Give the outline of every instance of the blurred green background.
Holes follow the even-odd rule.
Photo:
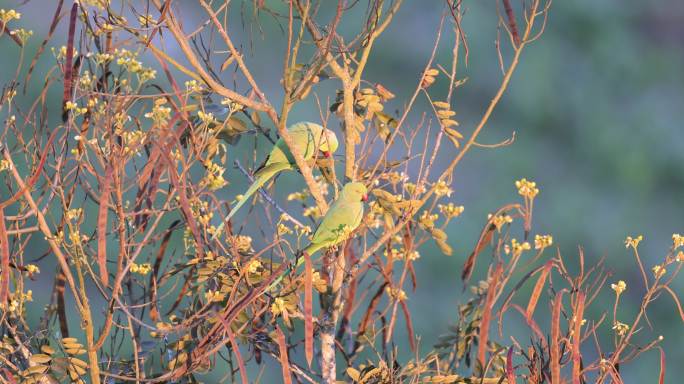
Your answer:
[[[551,233],[567,263],[577,259],[578,247],[583,247],[589,265],[604,257],[614,274],[607,282],[624,278],[628,285],[621,317],[628,320],[635,314],[642,292],[637,266],[631,253],[624,249],[624,238],[629,235],[645,235],[640,250],[647,267],[660,261],[670,247],[672,233],[684,232],[684,139],[682,123],[684,116],[684,1],[554,1],[543,37],[526,49],[509,89],[479,141],[492,144],[516,134],[515,144],[501,149],[474,149],[457,170],[452,198],[455,203],[466,207],[464,214],[448,228],[454,255],[448,258],[428,244],[417,264],[419,287],[408,298],[423,351],[427,350],[454,320],[461,293],[460,267],[473,247],[489,212],[517,198],[514,181],[523,177],[536,181],[541,191],[536,201],[533,233]],[[408,98],[431,50],[444,3],[440,1],[407,1],[393,22],[377,43],[364,79],[381,83],[397,95],[397,107]],[[462,132],[470,132],[496,90],[502,77],[494,44],[497,32],[496,2],[489,1],[463,1],[467,11],[463,23],[470,48],[469,66],[459,69],[460,76],[470,80],[455,92],[454,108],[459,114]],[[230,31],[244,42],[255,40],[247,61],[273,100],[279,100],[280,58],[284,50],[282,36],[269,15],[260,15],[263,36],[252,25],[236,22]],[[675,362],[684,361],[684,327],[671,298],[661,297],[648,314],[654,329],[645,334],[666,335],[662,345],[668,354],[667,382],[675,382],[684,375],[684,366]],[[16,25],[35,31],[26,55],[31,58],[47,29],[57,1],[31,1],[22,6],[16,1],[1,0],[0,8],[15,8],[25,15]],[[654,382],[658,356],[656,351],[646,354],[643,362],[622,366],[627,383]],[[0,42],[4,57],[0,62],[2,84],[8,81],[17,66],[16,50],[5,36]],[[290,120],[318,117],[312,98],[297,109]],[[612,291],[598,297],[592,317],[612,304]],[[343,18],[342,33],[358,30],[361,21],[353,15]],[[446,38],[436,62],[448,66],[451,36]],[[188,25],[200,14],[198,7],[183,3]],[[224,193],[227,200],[245,187],[243,181],[235,181]],[[322,85],[318,92],[322,99],[334,97],[335,84]],[[438,82],[429,90],[435,99],[445,95],[445,82]],[[37,93],[43,79],[35,74],[27,100]],[[63,24],[49,46],[61,46],[65,36]],[[54,63],[48,49],[36,73]],[[674,291],[684,293],[684,285],[679,278]],[[60,95],[56,91],[53,102],[58,105]],[[421,99],[417,111],[428,105]],[[608,321],[601,331],[611,332]],[[36,305],[48,299],[39,296]]]

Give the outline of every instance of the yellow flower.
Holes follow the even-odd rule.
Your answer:
[[[613,289],[616,293],[618,296],[623,292],[625,291],[627,286],[625,282],[622,280],[620,280],[616,283],[611,284],[611,289]]]
[[[551,235],[535,235],[534,244],[535,242],[535,249],[543,249],[552,245],[553,243],[553,239]]]
[[[209,290],[204,294],[205,299],[209,302],[215,302],[222,301],[224,297],[225,296],[219,292],[221,291],[217,291]]]
[[[536,183],[523,178],[523,179],[516,181],[515,184],[516,188],[518,188],[518,193],[522,196],[532,199],[539,193],[539,189],[536,187]]]
[[[667,272],[665,267],[664,267],[660,265],[657,265],[652,268],[652,270],[654,275],[656,279],[660,278],[661,277]]]
[[[640,235],[635,238],[630,237],[632,236],[627,236],[625,243],[626,248],[629,248],[630,246],[636,250],[639,244],[643,239],[643,235]]]
[[[684,251],[679,251],[676,257],[676,261],[680,262],[684,262]]]
[[[435,185],[435,190],[434,192],[436,196],[442,196],[446,195],[448,198],[453,192],[453,191],[446,182],[439,180]]]
[[[399,288],[392,288],[388,286],[388,287],[385,288],[387,294],[394,299],[395,299],[399,301],[403,301],[407,299],[407,297],[406,292]]]
[[[252,247],[252,239],[250,236],[244,235],[239,235],[235,237],[235,246],[238,252],[246,253],[247,252],[251,251]]]
[[[308,207],[303,211],[303,215],[307,217],[312,216],[310,217],[317,218],[321,216],[321,211],[318,206],[310,206],[312,207]]]
[[[680,247],[684,246],[684,236],[683,236],[679,234],[674,234],[672,235],[673,243],[673,249],[677,249]]]
[[[287,311],[286,304],[284,300],[279,297],[274,300],[274,301],[271,306],[271,311],[274,316],[277,316]]]
[[[35,274],[36,273],[40,273],[40,269],[36,265],[32,264],[28,264],[26,267],[26,271],[31,275]]]
[[[277,232],[279,236],[283,236],[287,234],[292,234],[293,232],[287,225],[281,222],[281,223],[278,224],[277,228]]]
[[[250,261],[249,261],[247,265],[245,266],[245,270],[250,274],[254,274],[258,272],[258,269],[262,267],[262,263],[258,260],[254,259]]]
[[[512,223],[513,219],[509,216],[505,214],[501,215],[494,216],[494,218],[492,214],[488,214],[488,218],[497,229],[498,230],[500,230],[503,225]]]
[[[627,333],[629,329],[629,325],[616,321],[613,326],[612,329],[616,331],[616,332],[619,336],[623,336]]]
[[[512,249],[513,255],[518,256],[523,252],[531,249],[531,245],[527,242],[520,243],[515,239],[513,239],[512,238],[510,248],[507,244],[504,248],[506,254],[509,254]]]
[[[439,203],[438,208],[440,212],[441,213],[448,218],[451,218],[459,216],[464,210],[464,206],[457,206],[452,203],[445,205],[440,204]]]
[[[321,277],[319,272],[315,270],[312,274],[312,284],[315,289],[321,293],[323,293],[327,291],[327,284],[325,280]]]
[[[4,9],[0,9],[0,21],[2,21],[4,25],[5,24],[13,19],[17,20],[21,18],[21,13],[17,12],[13,9],[6,10]]]

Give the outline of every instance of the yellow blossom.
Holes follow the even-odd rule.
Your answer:
[[[619,336],[623,336],[627,333],[629,329],[629,325],[616,321],[613,326],[612,329],[616,331],[616,332]]]
[[[494,216],[490,214],[489,213],[488,218],[491,222],[497,229],[498,230],[500,230],[503,225],[512,223],[513,219],[509,216],[505,214],[501,215]]]
[[[308,196],[308,193],[304,192],[293,192],[295,193],[290,193],[287,198],[287,201],[291,201],[296,200],[305,201]]]
[[[623,292],[625,291],[627,286],[625,282],[622,280],[620,280],[616,283],[611,284],[611,289],[615,291],[618,296]]]
[[[543,249],[552,245],[553,243],[553,239],[551,235],[535,235],[534,243],[535,245],[535,249]]]
[[[513,239],[512,238],[510,247],[506,244],[504,248],[506,254],[508,254],[512,251],[514,256],[519,256],[523,252],[531,249],[531,245],[527,242],[520,243],[516,240],[518,239]]]
[[[532,199],[539,193],[539,189],[536,187],[536,183],[523,178],[523,179],[516,181],[515,185],[518,190],[518,193],[522,196]]]
[[[271,311],[274,316],[277,316],[287,311],[285,300],[279,297],[274,300],[274,301],[271,305]]]
[[[224,295],[219,291],[208,290],[204,295],[205,299],[209,302],[216,302],[221,301],[224,299]]]
[[[277,228],[277,232],[279,236],[282,236],[288,234],[292,234],[293,232],[287,225],[281,222],[281,223],[278,224]]]
[[[452,203],[448,203],[447,205],[438,204],[438,208],[440,212],[441,213],[448,218],[451,218],[459,216],[464,210],[464,206],[457,206]]]
[[[27,272],[31,275],[38,273],[40,273],[40,271],[39,267],[33,264],[29,264],[25,266]]]
[[[673,243],[673,249],[677,249],[680,247],[684,246],[684,236],[683,236],[679,234],[674,234],[672,235]]]
[[[321,216],[321,211],[318,206],[310,206],[312,207],[308,207],[303,211],[303,215],[307,217],[312,216],[310,217],[317,218]]]
[[[434,192],[436,196],[442,196],[446,195],[448,198],[453,192],[453,191],[445,181],[440,180],[435,184],[434,189],[435,187]]]
[[[250,274],[254,274],[258,272],[258,269],[262,267],[262,263],[258,260],[254,259],[250,261],[249,261],[245,267],[245,271]]]
[[[643,239],[643,235],[640,235],[635,238],[630,237],[632,236],[627,236],[625,243],[626,248],[629,248],[630,246],[636,250],[639,244]]]
[[[406,292],[399,288],[392,288],[388,286],[388,287],[385,288],[386,293],[391,297],[396,300],[401,301],[403,301],[407,299],[407,297]]]
[[[312,284],[315,289],[321,293],[323,293],[327,291],[327,284],[325,280],[320,276],[320,272],[316,271],[315,270],[312,274]]]
[[[244,235],[239,235],[234,238],[236,250],[239,252],[246,253],[251,251],[252,249],[252,239],[250,236]]]
[[[652,269],[654,275],[656,279],[657,279],[661,277],[667,272],[665,267],[664,267],[660,265],[655,265]]]
[[[131,273],[137,273],[141,275],[145,275],[149,273],[151,270],[151,265],[148,263],[140,264],[132,263],[130,269]]]
[[[13,9],[6,10],[4,9],[0,9],[0,21],[4,24],[14,19],[19,20],[21,17],[21,13],[20,13]]]

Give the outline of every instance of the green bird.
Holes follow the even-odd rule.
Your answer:
[[[281,137],[276,143],[263,164],[257,170],[254,174],[254,181],[233,208],[227,217],[217,230],[218,234],[226,221],[230,220],[235,213],[240,209],[259,188],[263,186],[277,174],[283,171],[296,169],[296,162],[286,143]],[[305,161],[309,161],[313,159],[319,150],[326,157],[331,157],[338,147],[338,141],[334,132],[324,128],[318,124],[310,122],[299,122],[289,127],[288,132]]]
[[[311,239],[311,244],[306,247],[302,252],[310,256],[322,249],[331,247],[340,243],[349,237],[350,233],[354,231],[361,224],[364,213],[364,202],[368,201],[367,190],[364,184],[357,182],[350,182],[344,186],[337,200],[334,201],[314,233]],[[269,286],[269,290],[278,284],[284,276],[304,263],[305,257],[299,257],[295,265],[291,267],[273,281]]]
[[[362,220],[364,211],[363,203],[367,201],[367,190],[363,183],[357,182],[350,182],[344,186],[337,200],[333,203],[314,233],[311,240],[311,244],[302,251],[311,255],[323,248],[328,248],[338,244],[348,238],[349,234],[359,226]]]

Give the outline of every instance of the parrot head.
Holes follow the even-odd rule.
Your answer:
[[[345,199],[349,199],[349,201],[361,201],[366,202],[368,199],[367,193],[367,189],[363,183],[357,182],[349,182],[343,187],[342,194]]]
[[[320,142],[318,150],[327,158],[330,158],[337,149],[339,145],[338,140],[335,133],[329,129],[325,129],[322,133]]]

